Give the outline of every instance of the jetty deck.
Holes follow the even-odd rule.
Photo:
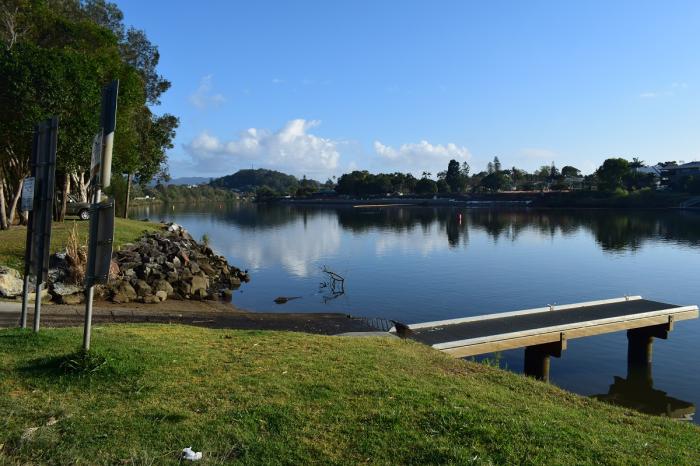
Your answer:
[[[673,328],[674,322],[698,318],[698,307],[694,305],[682,306],[644,299],[640,296],[630,296],[620,298],[563,305],[414,324],[407,326],[410,330],[408,337],[456,357],[465,357],[505,350],[526,347],[525,361],[526,371],[541,378],[548,378],[549,356],[559,357],[566,348],[567,340],[619,331],[627,330],[629,342],[628,359],[642,362],[651,360],[651,342],[654,337],[665,339]]]

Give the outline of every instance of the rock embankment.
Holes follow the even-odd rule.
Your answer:
[[[157,303],[169,299],[214,299],[222,295],[230,296],[231,290],[239,287],[242,282],[249,282],[248,273],[228,264],[224,256],[216,255],[210,247],[194,240],[185,229],[175,224],[170,224],[165,232],[147,233],[136,243],[123,245],[114,255],[113,259],[116,264],[114,276],[107,290],[107,295],[113,302],[122,303],[137,301],[148,303]]]
[[[230,298],[233,290],[249,280],[247,272],[230,265],[223,256],[215,254],[211,248],[194,240],[185,229],[176,224],[169,224],[162,231],[144,234],[137,242],[123,245],[113,256],[108,285],[98,287],[95,293],[116,303],[138,302],[155,304],[170,299],[195,300],[214,299],[219,297]],[[66,252],[51,255],[50,262],[48,290],[53,301],[63,304],[79,304],[85,301],[85,293],[81,273],[85,266]],[[0,267],[0,297],[19,298],[22,292],[22,281],[20,273],[7,267]]]

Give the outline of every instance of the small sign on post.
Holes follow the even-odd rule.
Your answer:
[[[102,142],[103,134],[101,129],[95,136],[93,140],[91,159],[91,164],[89,180],[89,186],[93,187],[98,185],[101,186],[100,177],[101,173],[102,151]]]
[[[26,177],[24,181],[22,188],[21,197],[21,210],[29,212],[33,210],[33,206],[35,189],[35,177]]]
[[[101,284],[107,284],[111,262],[114,231],[115,206],[113,198],[108,200],[92,206],[90,214],[92,219],[94,217],[98,220],[90,225],[97,230],[89,232],[96,240],[95,254],[90,257],[87,266],[87,272],[86,281],[88,285]]]

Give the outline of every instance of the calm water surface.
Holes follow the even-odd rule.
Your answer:
[[[141,207],[133,211],[133,217],[180,222],[196,239],[208,234],[212,247],[234,264],[251,272],[252,281],[234,294],[234,303],[241,308],[272,312],[307,311],[341,312],[359,316],[390,318],[410,323],[639,294],[652,299],[681,304],[699,304],[698,267],[700,263],[700,213],[652,211],[500,211],[480,209],[407,207],[377,208],[325,208],[245,204]],[[627,374],[626,360],[627,342],[624,332],[570,341],[561,359],[551,358],[551,381],[557,385],[584,395],[599,396],[646,412],[690,419],[700,401],[700,321],[680,321],[667,340],[655,340],[653,374]],[[318,286],[324,279],[323,266],[345,276],[345,294],[337,296]],[[497,355],[503,367],[522,372],[524,350],[513,350]],[[278,296],[301,296],[283,305],[272,302]]]

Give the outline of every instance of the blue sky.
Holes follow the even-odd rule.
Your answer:
[[[531,170],[554,161],[560,167],[569,163],[589,173],[608,156],[639,157],[647,162],[700,159],[700,1],[358,1],[167,1],[117,0],[128,24],[145,30],[161,52],[160,72],[174,83],[156,112],[171,112],[182,119],[175,146],[169,153],[172,176],[222,176],[242,168],[265,167],[322,179],[358,168],[380,171],[436,172],[445,168],[450,157],[468,161],[476,172],[497,155],[505,167],[514,165]]]

